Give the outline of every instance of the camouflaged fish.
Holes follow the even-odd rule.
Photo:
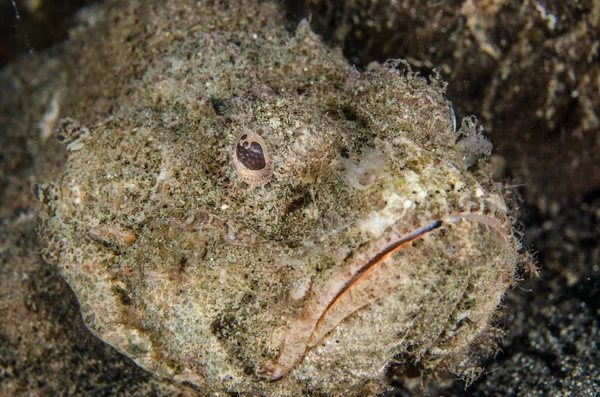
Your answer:
[[[387,376],[417,369],[422,375],[450,371],[467,378],[477,370],[471,353],[493,347],[494,321],[507,288],[513,284],[519,249],[506,203],[488,173],[485,158],[491,148],[470,118],[455,132],[452,108],[437,77],[426,79],[412,73],[403,61],[372,65],[359,72],[336,51],[328,49],[304,21],[290,33],[278,8],[269,2],[128,2],[111,4],[67,43],[59,121],[54,136],[66,146],[68,159],[60,178],[39,187],[37,193],[44,209],[40,230],[47,260],[56,265],[77,296],[86,325],[96,335],[147,370],[208,393],[225,392],[240,395],[291,396],[310,394],[357,396],[371,395],[389,388]]]

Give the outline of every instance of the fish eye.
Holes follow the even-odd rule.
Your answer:
[[[236,140],[232,152],[232,161],[237,175],[248,184],[252,186],[263,186],[269,182],[273,175],[273,170],[274,166],[272,152],[267,142],[259,135],[249,130],[245,130]]]

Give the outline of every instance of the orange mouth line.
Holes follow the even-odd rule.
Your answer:
[[[349,279],[329,305],[327,307],[321,316],[314,329],[316,329],[331,307],[335,305],[349,289],[359,282],[371,271],[391,255],[399,251],[407,245],[423,237],[429,233],[443,226],[443,221],[437,220],[430,224],[417,229],[385,247],[363,265],[352,278]],[[311,344],[314,346],[319,341],[315,341]],[[310,339],[312,339],[312,333]]]
[[[360,264],[358,262],[360,255],[346,265],[325,284],[320,292],[308,300],[302,313],[290,328],[283,342],[279,356],[276,363],[267,365],[259,377],[264,380],[273,381],[279,379],[290,371],[305,355],[308,349],[312,348],[327,334],[349,315],[372,302],[368,301],[361,303],[357,301],[353,304],[334,313],[337,303],[350,293],[360,290],[359,284],[374,271],[379,269],[381,265],[389,256],[403,248],[410,243],[422,238],[446,224],[451,224],[461,220],[471,221],[483,223],[496,230],[504,237],[506,244],[510,245],[510,235],[503,224],[495,219],[483,214],[459,214],[435,221],[416,229],[394,241]]]
[[[341,281],[339,277],[346,277],[342,273],[330,280],[330,286],[338,291],[332,296],[317,296],[307,304],[304,311],[289,331],[283,343],[281,352],[276,364],[267,366],[262,372],[260,378],[271,381],[277,380],[290,371],[305,355],[307,348],[314,346],[318,341],[311,343],[320,322],[330,310],[342,297],[388,257],[412,242],[443,226],[445,222],[441,220],[436,220],[428,225],[418,228],[389,244],[362,264],[347,281],[340,283],[342,287],[334,287]]]

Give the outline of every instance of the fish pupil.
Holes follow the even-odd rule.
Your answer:
[[[266,166],[266,161],[264,155],[263,149],[259,143],[253,141],[249,146],[247,141],[241,139],[237,146],[236,150],[236,154],[238,161],[248,169],[254,171],[258,171],[264,169]]]

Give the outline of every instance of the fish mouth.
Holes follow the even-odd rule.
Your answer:
[[[286,335],[277,362],[266,365],[259,375],[260,380],[273,381],[278,380],[287,374],[302,360],[309,350],[317,344],[346,318],[356,311],[371,304],[385,296],[388,292],[404,282],[407,276],[388,277],[390,266],[394,266],[391,256],[409,245],[446,226],[462,221],[482,223],[497,231],[504,239],[508,248],[512,249],[510,230],[497,219],[483,214],[458,214],[429,222],[406,233],[397,232],[394,227],[383,236],[375,239],[349,259],[323,286],[318,293],[313,295],[307,302],[298,318],[293,322]]]

